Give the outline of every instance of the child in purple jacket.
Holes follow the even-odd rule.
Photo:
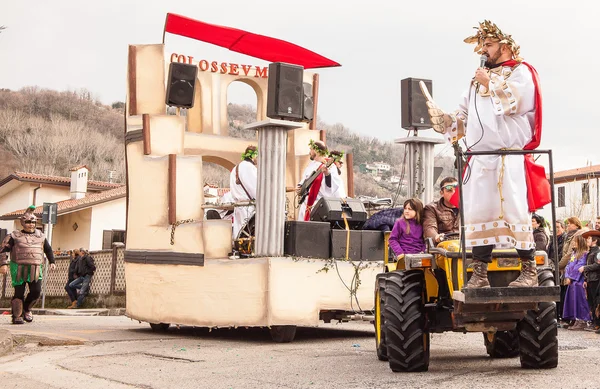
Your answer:
[[[396,220],[389,239],[389,245],[398,260],[402,259],[405,254],[415,254],[425,252],[426,248],[423,236],[422,215],[423,217],[423,203],[417,198],[412,198],[405,201],[403,205],[404,211],[402,217]]]

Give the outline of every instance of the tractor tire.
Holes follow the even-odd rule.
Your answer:
[[[494,333],[483,333],[487,354],[492,358],[511,358],[519,356],[519,334],[517,330],[512,330],[510,331],[498,331]]]
[[[383,311],[385,302],[385,285],[388,272],[376,275],[375,292],[375,320],[374,324],[375,328],[376,344],[377,357],[381,361],[388,361],[387,351],[387,347],[385,339],[385,323]]]
[[[410,372],[427,371],[429,366],[430,344],[429,333],[425,331],[426,321],[424,306],[424,273],[419,270],[413,270],[388,273],[385,289],[384,316],[385,320],[384,325],[387,352],[390,368],[395,372]]]
[[[170,326],[170,324],[168,323],[149,323],[151,328],[154,332],[166,332]]]
[[[293,341],[296,333],[296,326],[290,325],[277,325],[270,327],[270,333],[273,341],[277,343],[289,343]]]
[[[556,306],[555,302],[538,303],[538,309],[528,311],[526,317],[519,322],[517,327],[519,334],[519,350],[521,367],[528,369],[545,369],[556,368],[558,364],[558,348],[557,331]],[[555,286],[554,276],[551,270],[543,269],[538,272],[538,282],[540,286]]]

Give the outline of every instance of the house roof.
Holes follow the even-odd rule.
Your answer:
[[[565,183],[563,182],[582,180],[592,178],[600,178],[600,165],[592,165],[580,168],[565,170],[564,171],[554,172],[554,179],[555,183]]]
[[[0,187],[13,180],[24,182],[44,183],[63,186],[70,186],[71,178],[67,177],[19,172],[14,172],[0,181]],[[102,181],[88,180],[88,189],[104,190],[119,187],[124,185],[119,183],[113,183]]]
[[[84,164],[85,165],[81,165],[70,168],[70,171],[76,171],[80,169],[84,168],[88,169],[88,171],[90,170],[88,166]]]
[[[92,193],[85,197],[80,199],[71,199],[60,201],[56,203],[58,207],[57,216],[61,215],[81,209],[88,208],[92,206],[121,198],[126,196],[126,186],[122,185],[120,187],[96,193]],[[14,211],[0,216],[0,220],[14,220],[21,216],[25,211],[25,209]],[[42,218],[43,206],[37,206],[34,211],[35,216]]]

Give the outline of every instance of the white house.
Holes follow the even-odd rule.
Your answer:
[[[38,218],[38,228],[45,228],[41,223],[44,202],[58,203],[57,222],[53,229],[52,242],[53,249],[65,251],[81,247],[91,250],[99,250],[110,247],[113,242],[124,242],[126,221],[126,187],[122,184],[97,181],[88,181],[89,170],[85,165],[71,169],[71,177],[50,176],[27,173],[15,173],[0,181],[0,227],[9,231],[22,228],[18,219],[29,205],[36,205],[35,213]]]
[[[576,216],[583,221],[595,220],[596,216],[600,215],[599,207],[600,203],[600,165],[594,165],[581,168],[567,170],[554,173],[554,178],[555,186],[554,191],[556,207],[556,215],[557,219],[564,219],[572,216]],[[550,220],[551,214],[550,204],[538,212],[548,220]]]

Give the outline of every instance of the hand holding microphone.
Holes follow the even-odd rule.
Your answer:
[[[490,78],[487,71],[484,67],[488,59],[487,55],[483,54],[480,58],[480,65],[475,74],[474,79],[478,84],[477,89],[478,90],[480,85],[482,85],[487,89],[489,89],[489,84]]]

